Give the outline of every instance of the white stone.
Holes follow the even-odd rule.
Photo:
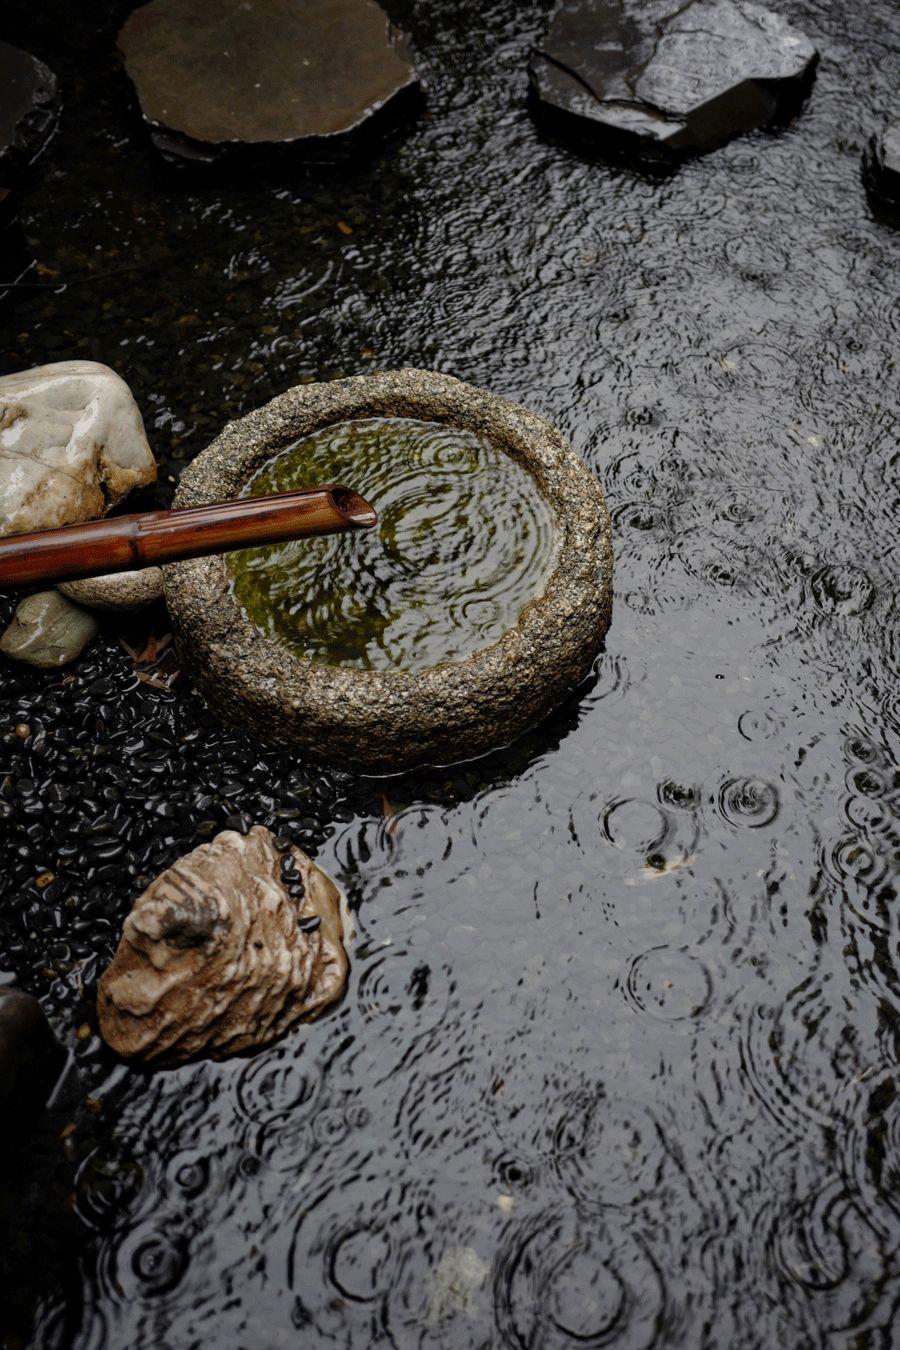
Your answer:
[[[100,517],[136,487],[155,481],[157,467],[146,437],[141,414],[127,385],[113,370],[96,362],[70,361],[30,369],[0,378],[0,536],[50,528]]]
[[[104,576],[60,583],[57,589],[69,598],[88,608],[106,611],[140,609],[152,604],[162,597],[164,589],[162,568],[148,567],[135,571],[109,574]]]

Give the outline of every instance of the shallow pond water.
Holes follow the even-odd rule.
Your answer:
[[[859,177],[862,145],[897,97],[900,18],[891,0],[785,0],[779,7],[823,52],[809,107],[783,132],[750,135],[662,180],[602,164],[539,136],[526,110],[524,64],[548,6],[504,0],[393,3],[429,83],[427,114],[366,165],[237,183],[165,170],[149,151],[114,60],[114,32],[130,5],[7,2],[3,31],[64,75],[69,118],[29,197],[23,223],[37,267],[6,295],[0,355],[5,370],[74,355],[111,361],[134,385],[163,467],[152,501],[167,502],[182,467],[230,420],[298,381],[410,364],[441,369],[530,405],[559,425],[602,480],[616,524],[615,616],[591,681],[520,745],[462,769],[380,782],[321,772],[218,727],[180,682],[170,693],[139,678],[112,625],[65,678],[3,668],[0,945],[4,965],[42,996],[82,1075],[7,1187],[26,1195],[1,1249],[15,1276],[0,1285],[25,1344],[55,1346],[549,1347],[884,1347],[900,1337],[900,961],[896,892],[898,836],[897,549],[900,235],[870,212]],[[359,924],[349,995],[337,1015],[253,1059],[147,1076],[118,1067],[92,1035],[92,988],[137,889],[209,833],[242,817],[286,827],[348,886]],[[151,621],[121,634],[140,653]]]
[[[551,515],[528,472],[481,437],[444,425],[398,417],[340,422],[304,438],[265,465],[247,485],[247,495],[257,496],[326,484],[351,486],[377,507],[379,523],[372,531],[296,541],[228,555],[225,563],[238,604],[263,633],[305,659],[330,665],[378,670],[423,668],[463,658],[490,645],[517,623],[525,606],[540,593],[553,565],[555,532]]]

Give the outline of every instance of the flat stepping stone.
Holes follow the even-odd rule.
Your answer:
[[[871,194],[889,207],[900,208],[900,120],[887,125],[882,132],[872,137],[866,152],[865,164],[868,188]]]
[[[6,1145],[13,1138],[23,1134],[43,1108],[65,1064],[65,1055],[54,1037],[46,1017],[37,999],[23,991],[12,987],[2,987],[0,991],[0,1136]]]
[[[122,1057],[172,1064],[200,1057],[222,1058],[266,1045],[299,1023],[316,1020],[344,995],[350,966],[344,947],[355,937],[345,897],[328,875],[288,839],[279,840],[266,827],[254,826],[244,833],[226,829],[209,843],[201,844],[156,878],[135,903],[125,922],[114,960],[99,982],[97,1007],[101,1036]]]
[[[809,90],[818,54],[809,39],[780,16],[749,0],[644,0],[574,0],[558,9],[531,66],[532,93],[538,108],[565,129],[604,148],[643,152],[662,159],[709,151],[737,134],[783,119],[797,109]]]
[[[0,42],[0,225],[6,223],[14,214],[19,195],[17,191],[29,167],[43,151],[55,131],[61,106],[57,79],[49,68],[30,54],[4,42]]]
[[[314,156],[348,147],[364,129],[419,90],[419,79],[406,53],[405,42],[374,0],[255,0],[253,6],[241,0],[154,0],[132,14],[119,34],[119,47],[155,143],[165,155],[211,162],[230,152],[294,146]]]

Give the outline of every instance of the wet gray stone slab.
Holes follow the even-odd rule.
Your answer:
[[[52,71],[38,59],[14,46],[0,41],[0,212],[9,190],[17,185],[28,168],[41,153],[55,130],[60,110],[58,83]]]
[[[605,148],[648,152],[660,158],[676,158],[713,149],[737,134],[780,120],[796,111],[809,89],[818,54],[808,38],[779,15],[749,0],[692,0],[679,6],[674,0],[574,0],[559,7],[531,66],[532,92],[537,108],[568,130]]]
[[[369,124],[374,124],[418,92],[419,82],[403,39],[374,0],[258,0],[252,6],[240,0],[224,0],[212,6],[205,0],[153,0],[130,15],[119,36],[119,47],[155,143],[166,155],[204,162],[249,149],[292,147],[314,155],[349,148]]]

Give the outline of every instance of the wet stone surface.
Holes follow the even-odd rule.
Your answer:
[[[346,942],[353,936],[339,890],[306,855],[261,826],[244,827],[221,831],[160,875],[138,899],[126,921],[114,961],[101,979],[98,991],[98,1018],[103,1040],[123,1057],[163,1063],[177,1063],[204,1056],[220,1059],[269,1044],[298,1022],[314,1020],[343,995],[347,977]]]
[[[60,361],[0,376],[0,534],[16,534],[95,519],[120,503],[132,489],[154,482],[157,472],[140,413],[126,383],[108,366],[88,361]]]
[[[874,135],[867,148],[866,163],[869,191],[889,206],[900,209],[900,120],[889,123],[880,133]]]
[[[29,594],[17,607],[11,621],[0,636],[0,652],[5,658],[44,669],[55,669],[70,664],[98,632],[97,622],[91,615],[55,590]]]
[[[229,150],[291,147],[311,153],[335,150],[395,101],[415,93],[419,83],[400,35],[392,31],[386,13],[372,0],[239,0],[221,0],[212,7],[207,0],[153,0],[134,11],[119,35],[119,47],[156,145],[166,154],[210,162]]]
[[[56,126],[60,108],[58,82],[52,71],[35,57],[5,42],[0,42],[0,194],[16,186],[30,165],[44,149]]]
[[[69,598],[86,607],[103,611],[143,609],[161,600],[163,593],[163,571],[157,567],[148,567],[136,571],[108,574],[104,576],[60,583],[58,589]]]
[[[555,117],[561,126],[611,149],[639,149],[673,157],[710,150],[738,134],[784,118],[798,108],[809,89],[817,56],[811,41],[780,14],[748,0],[648,0],[570,0],[559,7],[532,63],[532,87],[538,108]]]
[[[0,1141],[5,1149],[12,1140],[17,1140],[30,1126],[43,1108],[61,1072],[65,1056],[54,1037],[38,1000],[22,990],[7,986],[0,986]]]
[[[203,695],[221,716],[271,744],[292,746],[328,764],[360,771],[395,773],[421,764],[455,764],[510,742],[549,712],[588,677],[609,626],[612,603],[612,546],[609,514],[598,481],[553,425],[529,410],[441,373],[409,369],[297,386],[245,418],[230,424],[184,473],[175,501],[180,509],[241,492],[254,472],[271,462],[273,448],[289,445],[336,421],[412,419],[482,435],[520,463],[529,492],[540,493],[554,526],[549,564],[534,597],[491,645],[469,652],[465,659],[420,663],[369,670],[311,660],[268,637],[233,596],[221,557],[173,563],[165,568],[166,601],[178,652]],[[425,508],[443,541],[431,553],[458,543],[464,552],[470,526],[456,528],[438,518],[439,481],[437,473]],[[316,602],[309,583],[298,581],[298,598],[316,608],[316,622],[331,629],[338,648],[340,628]],[[367,601],[367,586],[346,591],[340,602],[347,608]],[[453,596],[432,594],[434,603],[449,609]],[[497,486],[495,508],[502,512],[502,491]],[[387,494],[378,499],[390,515]],[[387,591],[389,573],[378,578]],[[478,584],[474,562],[468,574]]]
[[[126,6],[7,3],[7,34],[72,81],[93,63],[28,202],[24,221],[40,267],[5,298],[0,353],[5,371],[73,354],[113,362],[135,391],[161,471],[141,504],[165,505],[185,464],[232,420],[300,381],[413,364],[439,368],[532,406],[559,426],[600,477],[616,524],[614,620],[591,683],[516,749],[452,772],[379,780],[323,772],[217,725],[183,680],[168,691],[139,679],[113,616],[68,672],[3,665],[0,681],[0,963],[40,998],[83,1077],[82,1103],[50,1139],[56,1187],[28,1208],[43,1239],[8,1283],[41,1326],[24,1344],[67,1346],[395,1345],[433,1350],[539,1347],[879,1347],[897,1342],[900,1229],[900,962],[896,895],[900,718],[896,592],[900,234],[872,217],[860,180],[860,154],[900,83],[900,16],[890,0],[786,0],[779,7],[823,52],[810,106],[778,136],[752,132],[660,182],[594,162],[540,137],[525,106],[527,56],[547,27],[546,7],[503,0],[392,5],[421,55],[431,110],[399,148],[340,174],[239,183],[174,179],[131,120],[114,46]],[[96,985],[134,900],[157,874],[235,817],[283,831],[348,889],[358,930],[347,997],[334,1015],[252,1058],[146,1074],[123,1069],[100,1045],[93,1016]]]

